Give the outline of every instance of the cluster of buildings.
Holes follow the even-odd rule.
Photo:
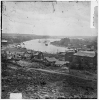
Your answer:
[[[6,51],[2,50],[2,57],[5,57],[10,60],[12,59],[19,60],[23,59],[27,60],[27,59],[29,60],[42,62],[48,66],[65,66],[70,68],[79,69],[97,69],[97,52],[95,51],[88,51],[76,50],[72,49],[74,50],[69,50],[65,52],[61,52],[56,55],[58,55],[58,59],[59,58],[63,57],[64,59],[65,60],[61,60],[54,58],[56,57],[44,57],[44,54],[41,52],[36,52],[31,50],[27,50],[24,52],[14,52]],[[7,41],[6,40],[2,40],[2,43],[7,44]],[[15,46],[18,48],[20,48],[20,44]]]
[[[84,69],[82,70],[96,69],[97,67],[97,52],[93,51],[83,51],[79,50],[81,51],[67,52],[66,51],[65,57],[65,61],[69,61],[70,63],[70,67],[74,69]]]
[[[57,59],[54,57],[44,57],[44,54],[41,52],[33,52],[32,50],[28,50],[25,52],[16,52],[4,51],[3,49],[2,54],[2,58],[7,58],[9,60],[22,60],[22,59],[31,61],[35,61],[40,62],[48,66],[68,66],[69,62],[70,61],[61,61]]]
[[[56,57],[45,57],[44,60],[45,61],[47,65],[56,66],[61,67],[65,66],[63,67],[68,67],[69,61],[59,61],[61,60],[54,58]]]
[[[64,61],[62,61],[58,59],[57,59],[54,57],[44,57],[44,54],[41,52],[37,52],[30,50],[26,50],[26,52],[14,52],[6,51],[2,51],[2,55],[8,59],[11,60],[11,59],[18,60],[22,60],[20,59],[35,61],[42,62],[48,66],[57,66],[61,67],[64,66],[70,68],[68,67],[75,69],[87,69],[94,68],[94,70],[97,66],[97,53],[94,51],[78,51],[74,50],[70,51],[72,50],[66,52],[62,52],[58,54],[57,53],[58,57],[62,57],[62,56],[64,57]]]

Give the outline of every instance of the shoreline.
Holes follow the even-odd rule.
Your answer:
[[[59,47],[63,47],[67,48],[68,47],[56,44],[50,43],[53,45]]]

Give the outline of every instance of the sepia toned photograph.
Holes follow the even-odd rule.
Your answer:
[[[98,5],[94,6],[93,5],[98,3],[95,1],[19,1],[1,1],[1,99],[97,99],[97,89],[98,81],[97,83],[98,73],[97,69],[98,63],[97,58],[98,52],[97,48],[98,30]]]

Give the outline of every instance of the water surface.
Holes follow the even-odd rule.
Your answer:
[[[68,48],[55,46],[51,44],[49,43],[55,41],[60,40],[61,39],[48,39],[44,40],[46,39],[42,39],[38,40],[40,39],[34,39],[36,40],[32,40],[24,42],[25,46],[25,48],[30,49],[37,51],[46,52],[51,53],[64,52],[69,49],[66,49]],[[47,47],[44,42],[44,41],[48,41],[45,43],[49,45]]]

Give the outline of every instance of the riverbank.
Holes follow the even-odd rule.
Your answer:
[[[97,50],[97,39],[95,37],[91,37],[90,39],[90,36],[88,40],[88,38],[84,38],[78,39],[80,38],[73,39],[67,38],[63,38],[59,41],[55,41],[51,42],[51,44],[56,46],[63,47],[67,47],[72,49],[73,47],[73,49],[76,48],[76,49],[79,48],[77,49],[88,50]],[[92,38],[94,39],[91,39]]]
[[[49,38],[51,36],[44,36],[32,34],[24,34],[12,33],[13,34],[9,33],[2,33],[2,38],[1,36],[2,40],[7,40],[7,44],[20,43],[31,40],[36,39],[40,39]]]

